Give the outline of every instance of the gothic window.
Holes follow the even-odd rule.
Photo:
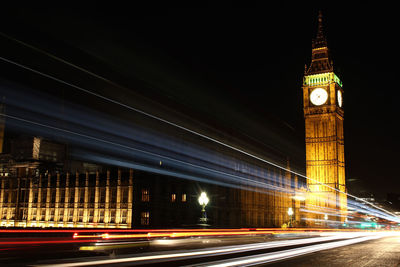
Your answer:
[[[147,211],[143,212],[141,212],[141,225],[149,225],[149,218],[150,220],[149,212]]]
[[[110,193],[110,202],[112,203],[116,203],[117,193],[117,189],[115,188],[111,188]]]
[[[99,222],[102,223],[104,222],[104,210],[100,210]]]
[[[73,221],[73,209],[71,209],[69,210],[68,221],[71,222]]]
[[[150,201],[150,197],[149,190],[147,189],[142,189],[141,194],[141,201],[144,202],[148,202]]]
[[[60,200],[59,198],[58,202],[64,202],[65,200],[65,189],[60,189]]]
[[[83,222],[83,215],[84,211],[85,210],[81,209],[79,211],[79,222]]]
[[[84,189],[80,189],[82,190],[79,190],[79,203],[84,203],[84,197],[85,193]]]
[[[101,188],[100,191],[100,203],[104,203],[105,202],[105,198],[106,192],[105,188]]]
[[[89,221],[92,222],[93,221],[94,211],[95,210],[91,209],[89,211]]]
[[[74,199],[75,191],[73,188],[71,188],[69,194],[69,203],[74,203]]]
[[[58,221],[63,221],[63,218],[64,210],[60,209],[58,211]]]
[[[110,215],[110,221],[108,222],[115,222],[116,218],[116,211],[115,210],[111,210]]]
[[[121,199],[122,203],[127,203],[128,199],[128,192],[127,188],[123,188],[121,189],[122,201]]]
[[[89,199],[90,203],[94,203],[95,201],[95,188],[90,188],[89,191]]]
[[[122,210],[121,223],[126,223],[127,211],[124,210],[123,212]]]
[[[44,190],[42,189],[41,203],[45,203],[46,201],[47,194],[47,190]]]
[[[56,196],[56,190],[55,189],[51,189],[51,197],[50,202],[53,203],[55,202]]]

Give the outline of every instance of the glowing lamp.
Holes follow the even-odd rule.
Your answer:
[[[201,222],[206,223],[208,219],[206,214],[205,207],[208,203],[209,202],[209,198],[208,198],[206,193],[204,192],[202,192],[199,197],[198,200],[199,203],[202,207],[202,217],[200,219]]]
[[[209,201],[209,199],[206,194],[205,192],[202,192],[199,198],[198,199],[199,204],[203,206],[207,205]]]
[[[287,213],[288,211],[288,215],[291,216],[294,214],[293,209],[290,207],[289,206]]]

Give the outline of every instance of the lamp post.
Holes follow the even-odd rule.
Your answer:
[[[292,227],[292,216],[294,213],[292,208],[290,207],[289,207],[287,212],[289,216],[289,227]]]
[[[198,200],[199,203],[202,207],[202,218],[201,216],[200,221],[206,223],[207,221],[207,217],[206,213],[205,208],[209,201],[209,198],[208,198],[206,193],[204,192],[202,192],[199,197]]]

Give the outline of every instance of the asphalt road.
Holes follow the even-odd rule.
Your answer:
[[[296,266],[400,266],[400,232],[316,232],[312,233],[266,235],[227,236],[175,238],[144,240],[106,239],[102,240],[82,239],[74,239],[66,237],[50,237],[15,238],[0,242],[3,246],[0,250],[0,266],[57,266],[61,267],[72,266],[169,266],[247,266],[251,265]]]
[[[318,252],[295,258],[275,263],[269,264],[267,266],[281,267],[294,266],[298,267],[309,266],[330,266],[337,267],[341,266],[350,267],[383,267],[387,266],[394,267],[400,266],[400,237],[388,237],[379,239],[337,248]]]

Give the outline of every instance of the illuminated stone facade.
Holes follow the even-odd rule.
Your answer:
[[[318,19],[318,33],[312,44],[312,57],[311,66],[305,68],[303,84],[303,95],[304,105],[305,127],[306,159],[306,174],[310,179],[307,180],[308,192],[306,203],[308,211],[307,216],[309,224],[322,225],[327,225],[333,222],[344,222],[347,209],[347,199],[345,194],[340,192],[346,192],[345,179],[345,169],[343,123],[344,119],[342,82],[335,74],[333,68],[333,63],[330,57],[326,39],[323,32],[322,21],[322,16],[320,12]],[[317,89],[323,89],[318,91],[313,91]]]
[[[260,188],[246,188],[249,190],[239,190],[241,202],[240,200],[242,214],[240,226],[244,227],[267,226],[277,227],[281,227],[285,225],[288,227],[296,227],[303,226],[303,222],[300,210],[305,206],[303,198],[305,192],[305,188],[299,186],[298,177],[290,172],[272,168],[272,169],[263,170],[272,178],[271,185],[273,189],[263,190]],[[288,214],[289,207],[293,212],[292,216]],[[290,170],[288,163],[287,169]]]
[[[62,176],[60,174],[52,175],[51,174],[38,176],[34,173],[35,169],[26,166],[19,169],[20,174],[18,178],[12,177],[1,177],[0,201],[0,226],[30,227],[85,227],[130,228],[132,224],[133,180],[133,170],[123,174],[119,169],[112,178],[108,170],[103,178],[99,172],[91,173],[87,172],[81,174],[77,172],[72,175],[68,173]],[[25,172],[22,176],[21,169]]]
[[[214,227],[264,227],[301,226],[301,208],[304,208],[304,181],[299,181],[296,175],[272,166],[257,167],[256,162],[249,163],[243,162],[232,168],[236,174],[251,177],[251,183],[244,183],[235,188],[213,185],[135,170],[94,164],[71,160],[68,155],[62,155],[68,150],[64,145],[55,143],[45,139],[25,136],[13,139],[10,153],[0,155],[0,227],[117,228],[154,228],[177,227],[198,227],[201,211],[197,198],[203,190],[209,195],[210,201],[207,209],[208,224]],[[254,181],[264,184],[266,188],[254,186]],[[289,208],[294,214],[288,213]],[[289,169],[289,164],[285,167]]]
[[[197,198],[203,190],[210,196],[210,202],[207,207],[208,223],[216,227],[266,227],[301,226],[300,208],[304,208],[304,200],[296,198],[304,189],[300,187],[296,176],[285,171],[265,170],[272,181],[271,185],[273,189],[263,189],[244,185],[240,188],[230,188],[184,180],[126,169],[116,169],[101,171],[89,171],[60,174],[56,172],[39,174],[38,162],[26,163],[1,164],[0,183],[0,227],[45,227],[98,228],[140,228],[196,226],[200,217],[200,208]],[[289,207],[293,210],[293,215],[288,214]]]

